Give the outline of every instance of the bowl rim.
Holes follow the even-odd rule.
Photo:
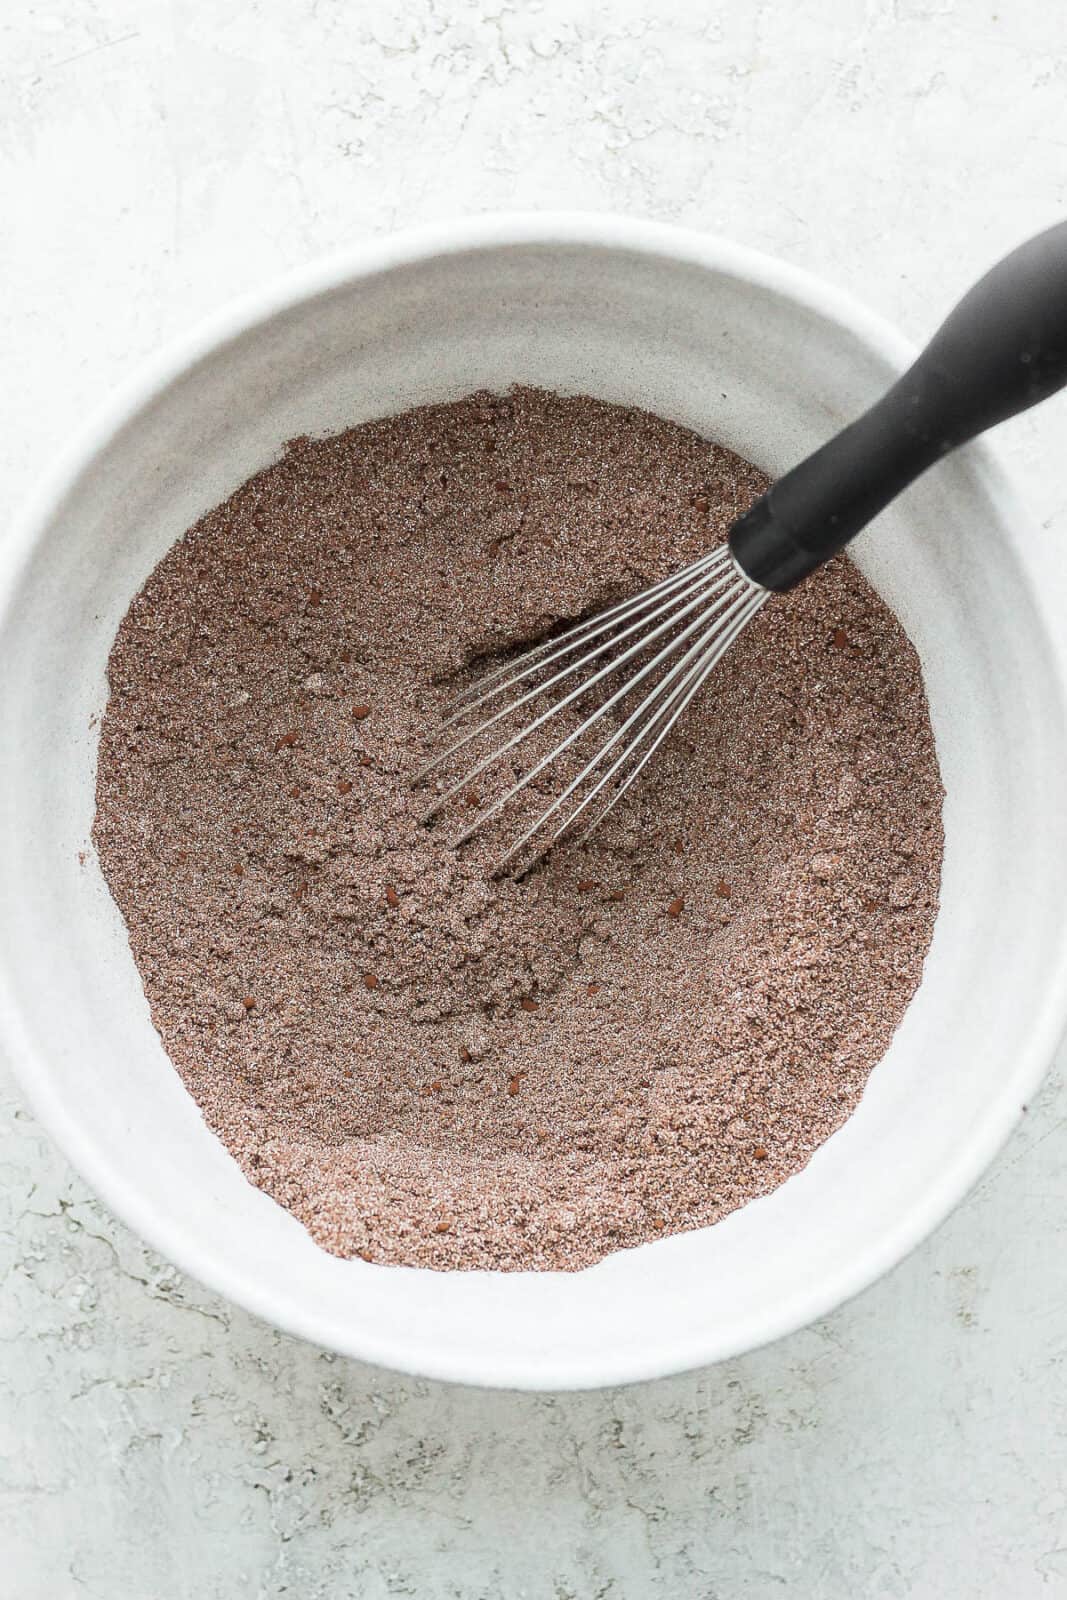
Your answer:
[[[146,1205],[69,1113],[57,1088],[36,1070],[31,1031],[6,968],[0,966],[0,1044],[35,1115],[78,1173],[119,1218],[154,1249],[196,1280],[270,1324],[309,1342],[388,1369],[457,1383],[548,1392],[634,1382],[694,1369],[754,1350],[798,1330],[853,1298],[895,1266],[944,1221],[989,1167],[1051,1064],[1067,1024],[1067,936],[1052,958],[1042,1009],[1028,1017],[1009,1071],[950,1164],[926,1188],[923,1202],[915,1204],[848,1266],[767,1318],[757,1338],[722,1338],[711,1328],[698,1340],[660,1348],[645,1359],[601,1353],[594,1359],[555,1356],[533,1375],[502,1353],[492,1374],[473,1356],[418,1347],[394,1350],[354,1327],[324,1329],[321,1317],[275,1306],[271,1288],[219,1267],[210,1249]],[[39,539],[83,474],[124,426],[201,360],[227,343],[295,306],[344,285],[434,258],[521,246],[575,247],[663,259],[731,276],[766,290],[834,324],[898,370],[913,360],[915,349],[892,325],[847,292],[794,265],[708,232],[609,213],[565,211],[504,212],[437,222],[367,240],[284,273],[223,305],[138,366],[93,412],[29,490],[0,548],[0,641],[23,573]],[[1039,537],[994,449],[983,439],[965,447],[979,488],[1001,522],[1026,534],[1009,536],[1055,672],[1054,689],[1067,725],[1067,640],[1040,576]]]

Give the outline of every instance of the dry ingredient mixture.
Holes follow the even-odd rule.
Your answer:
[[[324,1248],[339,1255],[441,1268],[582,1268],[615,1249],[713,1222],[794,1174],[852,1110],[917,986],[936,911],[942,845],[940,781],[916,655],[892,616],[847,559],[761,613],[621,805],[587,846],[564,845],[522,882],[488,880],[484,845],[453,851],[450,826],[420,826],[426,796],[410,789],[445,700],[471,666],[652,581],[707,550],[767,484],[756,468],[685,429],[639,411],[522,389],[417,410],[325,439],[303,439],[196,524],[159,565],[124,618],[109,661],[110,698],[101,734],[94,840],[164,1045],[207,1120],[252,1180],[295,1214]]]

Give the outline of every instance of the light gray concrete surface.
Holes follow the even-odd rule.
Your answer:
[[[91,1197],[5,1085],[0,1132],[0,1597],[4,1600],[374,1600],[388,1596],[588,1600],[771,1600],[783,1593],[822,1600],[1067,1596],[1067,1143],[1062,1076],[1055,1073],[994,1170],[946,1226],[886,1281],[808,1332],[718,1369],[624,1391],[555,1398],[458,1391],[352,1365],[280,1336],[187,1281],[147,1251]],[[507,205],[625,210],[720,231],[828,275],[920,337],[976,271],[1021,237],[1067,212],[1067,14],[1056,0],[539,0],[5,0],[0,20],[0,507],[7,512],[91,403],[138,360],[224,298],[314,254],[408,222]],[[1067,427],[1062,404],[1001,433],[1036,516],[1067,536]]]

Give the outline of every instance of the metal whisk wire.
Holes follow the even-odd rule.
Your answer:
[[[712,569],[718,570],[722,565],[719,551],[648,588],[524,653],[517,663],[512,661],[464,690],[451,702],[452,711],[443,724],[447,728],[481,704],[542,668],[549,661],[559,658],[630,617],[645,611],[653,603],[681,590],[686,592]]]
[[[726,585],[728,579],[718,579],[705,587],[691,583],[682,588],[680,595],[666,599],[586,654],[513,702],[508,703],[476,725],[425,766],[419,776],[420,780],[502,719],[518,711],[628,638],[638,637],[627,650],[565,696],[504,746],[467,774],[460,783],[440,797],[427,812],[425,821],[510,748],[641,652]],[[562,636],[546,656],[542,646],[530,654],[538,659],[520,658],[520,666],[496,685],[446,717],[445,728],[450,726],[535,673],[614,625],[611,620],[597,619],[591,624],[578,624],[575,639],[570,631]],[[648,623],[666,612],[667,618],[650,632],[644,631]],[[627,619],[638,607],[639,597],[622,614]],[[688,603],[676,609],[677,598],[688,599]],[[694,599],[687,598],[700,588]]]
[[[568,687],[438,795],[423,815],[427,822],[543,726],[627,668],[623,680],[545,754],[526,769],[506,791],[478,811],[454,841],[457,846],[465,843],[644,683],[646,691],[572,778],[526,827],[496,865],[499,872],[544,834],[538,856],[559,840],[598,797],[608,796],[583,834],[583,840],[601,823],[662,743],[724,653],[768,597],[768,591],[746,577],[725,546],[661,582],[536,647],[467,688],[446,709],[445,726],[455,728],[486,708],[491,708],[421,769],[419,782],[502,723],[566,683]]]

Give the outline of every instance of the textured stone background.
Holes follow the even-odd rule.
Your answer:
[[[446,1389],[351,1365],[277,1335],[183,1279],[104,1213],[5,1085],[0,1134],[0,1597],[4,1600],[376,1600],[382,1596],[733,1600],[1067,1596],[1067,1190],[1062,1079],[1055,1075],[993,1172],[935,1239],[856,1304],[778,1346],[711,1371],[621,1392],[543,1399]],[[1067,210],[1067,14],[1056,0],[463,0],[8,0],[0,10],[0,509],[8,509],[84,410],[137,360],[224,298],[312,255],[403,223],[500,206],[613,208],[684,221],[771,250],[853,288],[917,338],[992,256]],[[1033,512],[1067,537],[1063,404],[1003,430],[1002,448],[1027,478]]]

